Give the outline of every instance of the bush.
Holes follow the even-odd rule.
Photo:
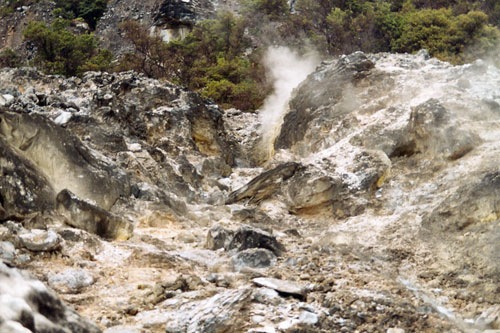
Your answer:
[[[29,4],[31,0],[0,0],[0,18],[8,16],[14,13],[15,9],[22,6],[29,5]]]
[[[0,7],[0,18],[6,17],[14,12],[14,9],[10,7],[6,6],[2,7]]]
[[[42,22],[31,22],[23,32],[25,38],[36,46],[36,55],[34,64],[47,73],[69,76],[81,75],[85,70],[92,69],[105,70],[109,67],[112,57],[111,53],[106,50],[97,50],[97,38],[92,34],[75,35],[66,29],[68,22],[64,20],[58,19],[50,26]]]
[[[493,50],[500,37],[498,29],[487,24],[488,19],[487,15],[481,12],[473,11],[466,14],[455,16],[451,9],[424,9],[410,12],[405,15],[401,35],[398,39],[394,40],[392,46],[392,50],[400,52],[415,52],[423,48],[428,49],[431,54],[443,60],[449,61],[453,63],[462,63],[486,55],[488,52]]]
[[[15,53],[12,49],[8,48],[7,48],[1,52],[0,53],[0,68],[5,67],[11,67],[9,68],[20,67],[22,64],[22,60],[20,56]]]
[[[140,25],[135,21],[125,21],[119,26],[124,32],[126,38],[133,44],[134,52],[126,54],[121,58],[119,63],[115,70],[120,71],[126,71],[131,69],[145,74],[150,77],[158,78],[167,77],[173,81],[178,83],[178,69],[175,64],[182,62],[182,51],[176,52],[177,48],[173,42],[169,48],[159,37],[151,37],[148,31],[145,27]]]
[[[54,16],[70,20],[76,18],[80,18],[84,19],[91,29],[94,30],[96,26],[98,21],[104,13],[106,9],[107,5],[106,0],[56,0],[56,8],[54,11]]]
[[[249,40],[245,34],[245,24],[243,18],[238,18],[227,12],[223,12],[214,20],[207,20],[198,24],[184,40],[165,43],[158,37],[149,36],[147,29],[134,22],[129,21],[122,24],[122,28],[134,47],[134,52],[125,55],[120,61],[117,70],[125,70],[132,69],[157,78],[166,78],[175,83],[186,86],[192,90],[200,92],[204,96],[212,99],[223,107],[227,108],[232,107],[247,111],[253,111],[261,105],[270,88],[266,83],[263,68],[248,50],[251,45]]]
[[[290,11],[287,0],[240,0],[243,9],[242,11],[244,16],[250,18],[260,19],[264,16],[268,20],[280,20],[288,16]]]

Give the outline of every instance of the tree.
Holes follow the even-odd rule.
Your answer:
[[[200,22],[184,40],[165,43],[158,37],[149,36],[147,29],[134,22],[126,22],[121,26],[134,48],[134,52],[127,54],[120,60],[119,70],[134,69],[152,77],[165,78],[199,92],[204,96],[212,99],[224,107],[234,107],[247,111],[252,111],[259,107],[269,90],[262,66],[253,54],[248,52],[251,43],[245,33],[245,20],[228,12],[221,12],[216,19]]]
[[[425,9],[408,12],[404,17],[401,36],[397,39],[393,41],[392,47],[394,51],[403,52],[415,52],[423,48],[428,49],[430,54],[444,60],[454,63],[462,63],[486,55],[489,51],[493,50],[500,37],[498,29],[487,24],[488,18],[486,14],[476,11],[472,11],[466,14],[455,16],[451,9]]]
[[[66,20],[58,19],[50,26],[42,22],[31,22],[23,32],[25,38],[36,46],[37,53],[34,61],[37,66],[44,71],[50,74],[56,74],[69,76],[81,75],[86,69],[93,69],[104,70],[108,68],[112,58],[112,54],[107,50],[98,50],[96,37],[92,34],[75,35],[66,29],[68,23]]]
[[[91,30],[95,30],[98,21],[104,13],[106,9],[107,5],[107,0],[56,0],[56,8],[54,11],[54,15],[61,18],[68,19],[80,18],[84,19],[89,26]]]

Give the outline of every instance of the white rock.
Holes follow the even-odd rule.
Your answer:
[[[62,240],[60,236],[51,230],[46,231],[39,229],[33,229],[28,232],[20,235],[19,237],[23,246],[32,251],[51,251],[57,249],[60,245]]]
[[[287,330],[291,328],[297,324],[298,322],[298,320],[291,319],[287,319],[278,324],[278,329],[281,330]]]
[[[48,282],[51,287],[61,292],[77,292],[81,289],[90,285],[94,283],[94,279],[87,271],[78,269],[69,269],[57,274],[49,276]]]
[[[257,288],[259,289],[255,290],[253,296],[254,300],[260,303],[265,304],[272,304],[277,305],[281,303],[282,301],[281,297],[279,296],[278,292],[273,289],[267,288]]]
[[[134,152],[138,152],[142,150],[142,146],[138,143],[130,143],[132,144],[127,144],[127,149],[130,151]]]
[[[387,333],[405,333],[405,330],[400,328],[389,328],[387,331]]]
[[[66,111],[62,111],[54,120],[55,123],[59,125],[63,125],[65,124],[71,119],[72,115],[71,113]]]
[[[294,295],[301,296],[305,296],[306,292],[305,285],[297,282],[285,280],[281,280],[273,278],[256,278],[252,280],[257,285],[273,289],[279,292]]]
[[[14,260],[15,256],[15,250],[16,252],[14,245],[10,242],[6,241],[2,241],[1,243],[0,241],[0,259],[3,259],[7,261],[11,261]]]
[[[4,106],[10,103],[14,98],[15,97],[9,94],[2,94],[4,95],[0,95],[0,106]]]
[[[315,325],[318,321],[318,315],[314,313],[307,311],[302,311],[300,314],[299,318],[299,322],[300,322],[307,325]]]
[[[253,328],[249,330],[248,329],[248,333],[274,333],[276,332],[275,328],[268,326],[264,326],[266,327]]]
[[[2,323],[0,326],[0,332],[19,333],[32,333],[32,331],[24,327],[18,322],[10,321],[9,321]]]

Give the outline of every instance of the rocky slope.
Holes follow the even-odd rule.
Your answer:
[[[0,72],[0,173],[0,255],[5,263],[27,270],[59,294],[60,298],[108,332],[479,332],[500,330],[499,250],[498,149],[500,98],[496,86],[500,80],[500,71],[483,62],[458,67],[432,59],[423,51],[417,55],[354,54],[323,63],[295,91],[276,129],[272,158],[259,166],[262,149],[259,115],[230,110],[223,112],[215,105],[182,88],[130,72],[117,74],[87,73],[82,79],[45,76],[32,69],[5,69]],[[22,331],[35,331],[20,313],[7,319]],[[2,289],[0,306],[6,306],[6,291]]]
[[[204,19],[214,18],[219,10],[238,11],[238,3],[234,0],[167,0],[125,1],[116,0],[108,2],[106,10],[99,22],[94,33],[100,38],[102,48],[106,48],[112,51],[117,58],[130,50],[131,46],[124,36],[119,24],[126,20],[137,21],[147,27],[152,35],[160,36],[164,41],[176,40],[187,34],[195,23]],[[0,19],[0,49],[10,48],[25,56],[32,57],[34,51],[30,45],[25,43],[22,33],[29,22],[38,21],[49,23],[54,19],[52,12],[55,8],[55,2],[43,0],[44,1],[27,1],[27,5],[18,7],[13,14]],[[84,23],[73,22],[71,28],[75,32],[86,32],[90,28]]]

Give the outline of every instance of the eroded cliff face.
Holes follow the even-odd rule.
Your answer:
[[[82,314],[94,320],[105,332],[362,332],[477,332],[500,328],[499,256],[499,134],[500,98],[496,84],[500,79],[500,72],[482,61],[456,67],[430,58],[423,51],[417,55],[366,54],[358,53],[322,63],[294,92],[278,126],[272,149],[263,146],[260,116],[233,110],[223,112],[215,105],[178,86],[146,78],[133,72],[115,74],[87,73],[82,79],[45,76],[32,69],[0,70],[0,150],[0,200],[0,255],[2,260],[31,271]],[[262,165],[255,165],[264,149],[275,154]],[[1,319],[26,326],[20,315],[7,318]]]
[[[96,28],[96,33],[101,39],[103,47],[109,49],[116,55],[122,55],[125,51],[129,51],[128,47],[128,41],[123,38],[119,25],[126,20],[138,21],[149,29],[151,34],[159,36],[166,42],[177,39],[183,38],[197,21],[204,19],[215,17],[215,10],[214,3],[209,0],[165,0],[131,1],[124,1],[116,0],[108,3],[108,8],[99,22]]]
[[[100,39],[100,47],[108,49],[118,58],[127,52],[132,50],[130,43],[123,35],[120,25],[124,21],[129,20],[138,22],[146,27],[152,36],[159,36],[166,42],[183,38],[191,29],[196,22],[206,19],[214,18],[219,10],[237,11],[239,6],[236,0],[161,0],[131,1],[116,0],[108,2],[106,10],[102,17],[99,21],[94,32]],[[52,13],[55,8],[55,3],[46,0],[30,2],[25,6],[18,7],[13,14],[0,19],[0,49],[11,48],[24,57],[30,58],[34,56],[34,51],[30,45],[25,42],[22,33],[29,22],[36,21],[51,22],[54,18]],[[71,25],[70,29],[76,32],[88,32],[88,28],[81,30]]]

